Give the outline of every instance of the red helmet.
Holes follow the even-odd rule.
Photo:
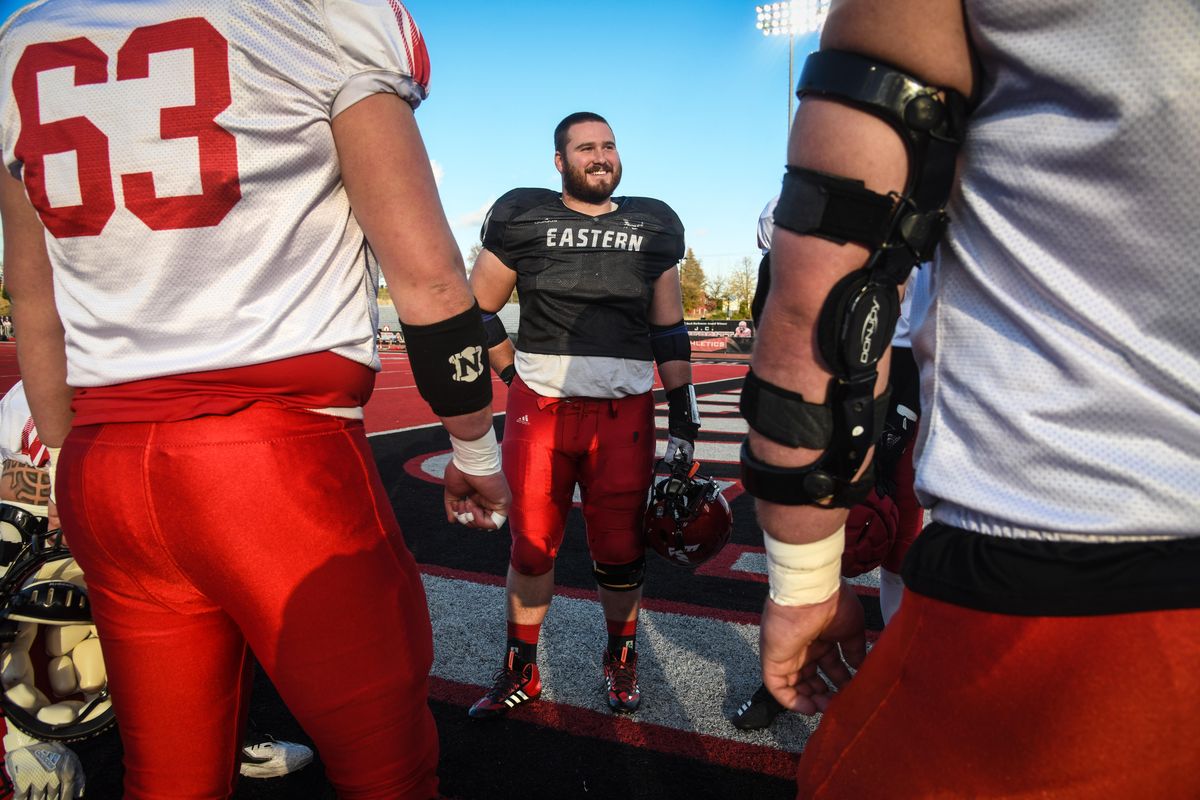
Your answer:
[[[710,478],[697,475],[698,463],[676,465],[671,474],[655,485],[644,518],[644,529],[648,546],[672,563],[686,567],[696,567],[717,554],[729,540],[732,528],[732,514],[718,484]]]
[[[842,576],[849,578],[864,574],[881,565],[888,557],[895,546],[900,519],[899,508],[890,496],[881,494],[873,487],[862,503],[850,509],[845,526],[845,547],[842,558]]]

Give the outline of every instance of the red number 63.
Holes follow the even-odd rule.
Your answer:
[[[203,18],[189,18],[135,29],[118,52],[116,80],[148,78],[150,54],[186,49],[193,50],[196,102],[193,106],[165,108],[160,111],[160,136],[164,139],[193,138],[197,139],[202,193],[194,195],[158,197],[152,172],[122,174],[121,178],[126,207],[152,230],[210,227],[219,224],[241,197],[235,137],[214,121],[231,103],[227,40]],[[31,200],[48,231],[57,238],[99,235],[116,210],[108,137],[88,117],[80,116],[42,124],[37,76],[43,71],[74,67],[76,86],[107,83],[108,56],[86,37],[61,42],[34,44],[25,49],[14,73],[13,90],[23,126],[14,152],[24,165],[24,180]],[[81,204],[53,208],[46,191],[45,156],[76,151]]]

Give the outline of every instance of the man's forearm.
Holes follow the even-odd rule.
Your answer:
[[[12,460],[4,460],[3,465],[3,473],[0,477],[0,501],[17,502],[33,505],[44,506],[50,501],[50,480],[47,470]]]
[[[515,349],[511,342],[506,340],[488,349],[489,357],[492,368],[497,375],[502,375],[504,371],[515,364]]]
[[[65,348],[61,324],[53,307],[51,297],[48,308],[29,308],[30,301],[14,300],[13,311],[14,326],[17,331],[17,354],[26,395],[42,442],[49,447],[60,447],[70,430],[73,413],[71,409],[73,390],[67,385]],[[23,304],[27,305],[24,311],[19,307]]]
[[[658,365],[658,370],[661,381],[665,390],[670,391],[693,382],[691,362],[687,361],[677,360],[663,363]]]

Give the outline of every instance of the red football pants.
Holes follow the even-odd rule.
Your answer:
[[[248,692],[252,649],[295,717],[315,742],[328,776],[342,798],[426,798],[436,796],[437,732],[425,698],[432,659],[432,634],[422,583],[381,484],[361,423],[313,413],[258,406],[237,414],[158,424],[111,424],[76,428],[67,439],[58,472],[60,509],[70,546],[86,575],[125,751],[125,798],[223,798],[232,794]]]
[[[623,566],[644,556],[643,518],[653,473],[655,446],[652,393],[615,399],[549,398],[536,394],[517,377],[509,392],[503,444],[503,467],[514,496],[509,522],[513,539],[511,565],[523,575],[542,575],[551,570],[561,544],[576,482],[579,486],[589,549],[594,562]]]
[[[1057,800],[1200,798],[1200,681],[1196,678],[1200,655],[1200,610],[1183,610],[1086,617],[1025,617],[984,613],[949,604],[906,590],[899,610],[848,687],[833,700],[800,760],[797,798],[861,800],[865,798],[1053,798]]]

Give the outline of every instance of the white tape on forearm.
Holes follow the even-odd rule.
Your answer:
[[[46,449],[49,454],[49,459],[47,471],[50,481],[50,501],[56,503],[56,469],[59,458],[61,447],[47,447]]]
[[[451,434],[450,439],[453,451],[453,463],[465,474],[477,476],[491,475],[501,470],[501,456],[494,429],[489,428],[486,434],[478,439],[469,441],[458,439]]]
[[[789,606],[808,605],[822,602],[835,594],[840,585],[841,569],[841,558],[844,548],[844,525],[827,538],[807,544],[792,544],[779,541],[764,530],[764,546],[766,550],[770,597],[776,604]]]

